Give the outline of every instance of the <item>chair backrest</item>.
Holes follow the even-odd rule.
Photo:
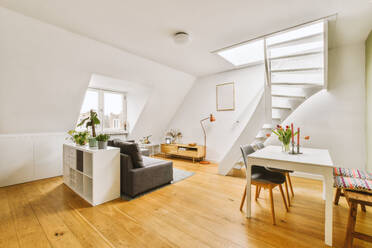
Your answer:
[[[256,144],[259,149],[263,149],[265,147],[263,143],[259,142],[261,143],[256,143]]]
[[[241,145],[240,147],[242,154],[243,159],[245,167],[246,169],[247,167],[247,156],[252,153],[256,151],[254,149],[251,145],[245,144],[247,145]]]

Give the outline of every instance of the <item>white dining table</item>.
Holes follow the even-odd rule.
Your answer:
[[[268,146],[247,156],[247,162],[246,179],[247,183],[246,198],[246,214],[247,218],[251,218],[251,166],[256,165],[289,170],[297,171],[314,174],[322,175],[324,178],[325,202],[325,244],[331,246],[332,246],[333,218],[333,207],[332,203],[333,183],[333,168],[334,166],[328,150],[324,149],[302,148],[301,149],[302,154],[297,154],[293,155],[282,151],[281,146]]]

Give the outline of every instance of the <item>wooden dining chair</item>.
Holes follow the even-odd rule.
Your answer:
[[[282,173],[286,177],[285,184],[286,193],[288,206],[291,206],[291,202],[288,189],[288,184],[292,195],[292,197],[294,197],[294,193],[291,181],[290,173],[293,173],[293,171],[289,170],[273,168],[267,168],[270,170],[276,172]],[[257,148],[260,149],[264,148],[265,147],[264,144],[260,142],[261,143],[256,143]],[[260,189],[258,191],[258,196],[259,198]]]
[[[251,184],[255,185],[256,189],[255,200],[257,201],[258,196],[260,188],[268,189],[270,198],[272,217],[272,222],[274,226],[276,224],[275,215],[273,196],[272,189],[278,186],[280,190],[283,201],[285,207],[287,212],[289,211],[284,194],[283,190],[282,185],[285,181],[285,176],[281,173],[275,172],[268,170],[264,167],[260,166],[252,166],[251,175]],[[255,151],[251,145],[241,145],[240,148],[242,153],[243,159],[246,168],[247,170],[247,156]],[[242,198],[240,208],[241,212],[245,201],[247,186],[246,184]]]

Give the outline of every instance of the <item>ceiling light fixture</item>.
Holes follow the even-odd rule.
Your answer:
[[[180,32],[175,33],[173,37],[175,42],[175,43],[179,44],[183,44],[187,43],[190,39],[189,34],[185,32],[180,31]]]

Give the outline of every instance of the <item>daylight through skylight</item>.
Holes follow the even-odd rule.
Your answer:
[[[320,21],[315,23],[296,28],[291,30],[266,37],[266,44],[272,48],[268,57],[271,58],[307,52],[321,52],[323,47],[324,21]],[[264,60],[264,39],[259,39],[218,51],[217,54],[236,67],[256,63]]]
[[[257,62],[262,61],[264,60],[263,47],[263,40],[259,40],[251,42],[228,49],[218,52],[218,54],[226,60],[231,63],[235,66],[239,66]]]

